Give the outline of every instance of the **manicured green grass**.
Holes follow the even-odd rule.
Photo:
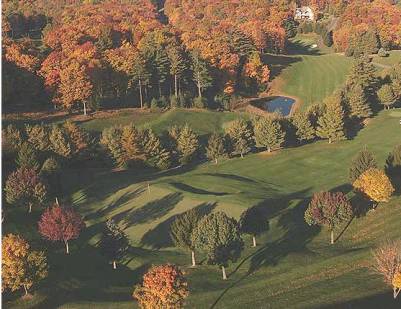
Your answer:
[[[395,50],[390,52],[388,57],[380,57],[376,55],[373,58],[373,62],[381,64],[385,66],[390,66],[395,64],[401,62],[401,50]]]
[[[315,36],[303,36],[293,39],[291,53],[286,59],[287,65],[281,65],[280,73],[273,82],[273,92],[284,94],[298,98],[302,103],[301,108],[303,109],[314,103],[319,103],[336,89],[343,84],[351,64],[352,60],[342,55],[329,52],[329,49],[312,49],[311,45],[315,43]],[[280,59],[280,63],[284,62]],[[286,57],[277,56],[281,58]]]
[[[142,112],[133,110],[124,112],[121,112],[104,119],[95,119],[82,123],[82,126],[87,130],[100,132],[105,128],[114,125],[126,125],[130,123],[133,123],[139,127],[151,127],[155,132],[160,133],[173,125],[184,125],[187,123],[199,134],[203,134],[210,133],[214,131],[222,131],[225,123],[233,120],[240,116],[246,117],[245,114],[226,112],[217,113],[209,110],[178,109],[175,109],[164,112],[160,111],[156,112]]]
[[[309,227],[304,222],[303,213],[312,193],[321,190],[341,190],[352,196],[351,188],[347,183],[349,163],[354,155],[366,144],[376,155],[381,166],[388,153],[400,140],[401,128],[396,110],[382,112],[375,118],[352,140],[329,145],[323,141],[296,148],[287,149],[268,155],[263,153],[227,160],[217,165],[206,163],[159,173],[102,169],[69,170],[63,176],[64,200],[71,202],[85,217],[87,228],[79,239],[72,242],[70,256],[64,256],[62,244],[49,247],[50,278],[36,291],[32,300],[11,300],[4,304],[8,308],[134,308],[137,304],[131,298],[133,285],[140,282],[141,274],[153,263],[176,263],[184,268],[189,281],[190,293],[187,304],[188,308],[353,308],[397,308],[401,302],[393,302],[389,288],[368,268],[371,261],[371,249],[386,238],[400,237],[401,198],[397,196],[361,218],[354,218],[346,229],[339,228],[335,235],[341,235],[339,241],[332,246],[328,244],[329,236],[327,229]],[[168,234],[168,228],[175,215],[195,206],[205,212],[221,210],[237,218],[245,208],[258,204],[269,221],[269,230],[258,238],[259,246],[251,249],[249,237],[245,238],[246,244],[240,260],[228,268],[229,280],[223,281],[217,266],[201,265],[194,269],[188,267],[190,260],[188,253],[174,248]],[[113,218],[124,228],[130,238],[132,247],[123,265],[115,272],[95,248],[103,222],[108,218]],[[35,218],[30,217],[21,210],[6,215],[5,231],[20,231],[33,240],[38,237],[35,233]],[[192,117],[191,121],[201,122],[209,120],[208,124],[190,123],[201,132],[210,132],[229,119],[212,120],[210,113],[206,118]],[[165,127],[167,122],[163,118],[152,123],[156,126]],[[21,226],[17,222],[22,215],[26,218]],[[188,121],[187,115],[176,118]]]

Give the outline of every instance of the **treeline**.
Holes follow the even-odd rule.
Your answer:
[[[285,32],[281,25],[288,14],[287,7],[278,8],[275,4],[239,2],[234,4],[221,4],[196,1],[193,8],[190,1],[182,5],[197,10],[197,16],[203,16],[203,20],[193,19],[189,13],[177,18],[182,6],[178,6],[172,1],[167,1],[165,11],[171,23],[165,24],[153,5],[148,0],[134,1],[115,1],[109,0],[75,5],[63,5],[61,10],[48,16],[48,8],[39,6],[36,11],[22,2],[15,6],[8,3],[3,17],[4,25],[3,30],[4,66],[3,99],[7,108],[20,104],[38,104],[47,98],[38,96],[45,88],[54,105],[67,110],[75,108],[93,109],[109,105],[141,106],[150,105],[162,107],[176,106],[205,107],[207,100],[220,107],[222,99],[244,90],[256,92],[266,87],[270,75],[269,68],[261,60],[260,53],[269,50],[283,50],[285,43]],[[29,37],[27,28],[38,29],[41,33],[41,39],[35,40]],[[25,20],[30,16],[41,20],[37,22]],[[18,89],[22,78],[27,88]]]

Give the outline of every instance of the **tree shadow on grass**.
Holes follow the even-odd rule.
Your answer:
[[[302,60],[302,58],[293,56],[279,55],[267,54],[263,54],[262,59],[263,63],[269,65],[271,79],[273,79],[279,75],[286,68],[292,64],[296,62],[298,62]]]
[[[47,297],[39,304],[33,308],[57,308],[72,301],[74,302],[110,302],[127,301],[131,300],[132,286],[140,281],[143,274],[150,266],[146,263],[133,270],[120,263],[115,271],[109,262],[102,256],[98,252],[94,247],[88,246],[77,251],[73,251],[70,255],[56,254],[49,255],[49,264],[51,268],[47,282],[41,291],[45,293]],[[52,269],[58,271],[51,271]]]
[[[224,179],[228,179],[232,180],[245,182],[252,183],[257,183],[257,181],[253,179],[237,175],[233,174],[221,173],[203,173],[199,175],[202,175],[215,177],[219,177]]]
[[[170,227],[172,223],[176,219],[177,215],[174,215],[156,226],[156,227],[146,232],[143,236],[141,240],[141,244],[147,246],[157,249],[166,247],[170,247],[174,245],[170,235]],[[217,205],[217,203],[210,202],[206,202],[199,205],[195,207],[202,216],[209,214]]]
[[[159,199],[150,202],[139,208],[129,209],[118,214],[112,218],[118,223],[122,223],[124,229],[125,229],[133,225],[144,223],[161,218],[174,208],[183,198],[181,193],[176,192],[167,195]]]
[[[387,292],[365,297],[343,302],[340,302],[333,304],[322,306],[319,308],[326,309],[341,309],[345,308],[354,309],[373,309],[380,308],[393,309],[397,309],[401,308],[401,298],[394,299],[391,291]]]
[[[311,227],[306,224],[304,220],[304,214],[310,199],[304,199],[295,206],[285,210],[281,215],[278,221],[278,225],[285,230],[284,236],[279,239],[267,244],[256,254],[252,258],[250,264],[249,273],[253,273],[261,267],[272,265],[277,265],[278,261],[292,252],[298,252],[303,250],[308,242],[310,242],[313,238],[320,231],[320,227]]]
[[[118,198],[114,201],[108,205],[90,214],[85,217],[85,220],[89,220],[105,216],[114,210],[118,208],[126,203],[142,194],[142,193],[146,191],[146,187],[145,186],[141,186],[133,191],[127,192],[123,194]]]
[[[203,195],[207,195],[222,196],[227,195],[230,193],[224,192],[216,192],[200,189],[183,183],[177,182],[173,182],[171,183],[170,183],[173,187],[179,190],[196,194]]]

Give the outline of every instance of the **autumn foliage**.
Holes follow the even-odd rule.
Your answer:
[[[133,296],[138,302],[141,308],[148,309],[174,309],[183,308],[185,299],[189,294],[187,282],[182,272],[177,266],[170,264],[165,264],[167,265],[153,266],[144,276],[142,285],[136,286],[134,291]]]
[[[333,232],[335,227],[347,220],[351,218],[353,214],[353,210],[351,205],[346,196],[341,192],[320,192],[314,194],[310,203],[305,213],[305,221],[310,225],[325,225],[329,227],[331,234],[331,244],[335,243],[334,242],[334,236]]]
[[[83,221],[81,217],[73,208],[67,207],[63,207],[56,204],[51,207],[47,208],[42,215],[39,224],[39,233],[45,238],[51,241],[64,241],[66,248],[66,253],[69,254],[69,248],[68,241],[79,237],[81,230],[85,227],[85,223]]]
[[[10,289],[11,291],[15,291],[21,288],[24,288],[26,294],[28,294],[28,290],[39,281],[47,277],[48,269],[44,252],[31,250],[30,246],[24,239],[17,235],[9,234],[2,238],[2,289]]]
[[[375,168],[371,168],[366,171],[359,176],[357,180],[353,184],[354,188],[371,200],[377,202],[388,202],[389,199],[394,191],[394,188],[391,183],[389,179],[383,171]]]

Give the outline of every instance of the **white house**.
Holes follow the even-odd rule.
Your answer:
[[[302,6],[304,7],[296,8],[295,13],[294,19],[297,20],[303,20],[314,21],[314,13],[312,9],[308,6]]]

